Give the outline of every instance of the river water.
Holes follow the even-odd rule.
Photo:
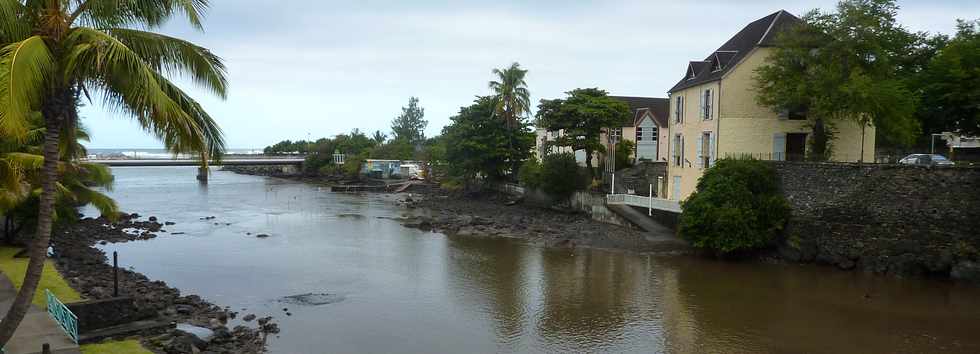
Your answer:
[[[163,235],[153,240],[101,246],[108,252],[119,251],[121,264],[238,312],[275,316],[283,332],[269,343],[272,353],[784,353],[980,353],[980,288],[932,280],[890,278],[813,266],[724,263],[690,256],[655,256],[586,249],[550,249],[509,240],[461,238],[405,228],[386,218],[402,216],[406,211],[393,205],[391,195],[339,195],[319,186],[284,180],[215,171],[208,186],[197,185],[194,168],[166,167],[116,167],[116,187],[109,193],[127,211],[178,223],[164,229],[184,235]],[[327,294],[328,304],[304,306],[283,297],[308,293]]]

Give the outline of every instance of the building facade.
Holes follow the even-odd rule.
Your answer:
[[[757,103],[754,85],[755,70],[762,65],[773,50],[776,34],[790,26],[801,23],[800,19],[785,11],[779,11],[749,24],[704,60],[690,62],[684,76],[669,92],[670,105],[668,175],[668,198],[681,201],[694,192],[699,177],[720,158],[747,156],[771,160],[803,160],[807,153],[808,138],[811,133],[805,111],[777,111]],[[873,127],[861,127],[857,122],[835,122],[832,161],[874,161],[875,131]]]

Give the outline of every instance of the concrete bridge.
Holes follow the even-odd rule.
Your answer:
[[[201,160],[195,159],[117,159],[108,159],[104,160],[92,159],[86,162],[102,164],[113,167],[134,167],[157,166],[198,166],[198,172],[197,179],[203,183],[207,183],[208,179],[209,169],[201,166]],[[224,159],[220,162],[216,161],[209,161],[207,166],[233,166],[282,165],[293,166],[298,169],[304,162],[304,158],[235,158],[233,159]]]

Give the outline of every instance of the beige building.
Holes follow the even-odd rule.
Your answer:
[[[601,133],[600,138],[608,151],[612,150],[613,146],[609,144],[609,134],[613,135],[619,141],[632,141],[636,147],[631,156],[634,160],[667,161],[668,155],[668,135],[669,103],[667,99],[661,98],[618,96],[610,96],[608,97],[622,101],[628,105],[633,115],[633,120],[621,127],[606,129]],[[537,131],[536,150],[539,158],[550,152],[574,152],[579,164],[585,165],[585,154],[583,150],[573,151],[569,148],[552,147],[551,150],[546,150],[546,143],[564,135],[564,131],[550,131],[544,127],[538,127]],[[593,156],[593,166],[598,167],[601,156]]]
[[[690,62],[684,77],[669,91],[670,103],[668,181],[668,198],[682,201],[695,190],[698,179],[718,158],[744,156],[773,160],[803,160],[807,152],[809,128],[805,111],[776,111],[757,103],[754,86],[755,69],[762,65],[769,54],[779,31],[801,22],[799,18],[785,11],[779,11],[749,24],[704,60]],[[874,161],[875,131],[873,127],[862,128],[858,123],[840,122],[835,125],[836,136],[833,142],[833,161],[861,161],[863,148],[863,161]]]

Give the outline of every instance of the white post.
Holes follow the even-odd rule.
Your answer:
[[[616,194],[615,191],[615,174],[613,171],[611,178],[611,187],[610,194]]]
[[[653,186],[651,183],[649,186],[649,196],[648,203],[649,201],[648,212],[648,216],[652,216],[653,196]]]

